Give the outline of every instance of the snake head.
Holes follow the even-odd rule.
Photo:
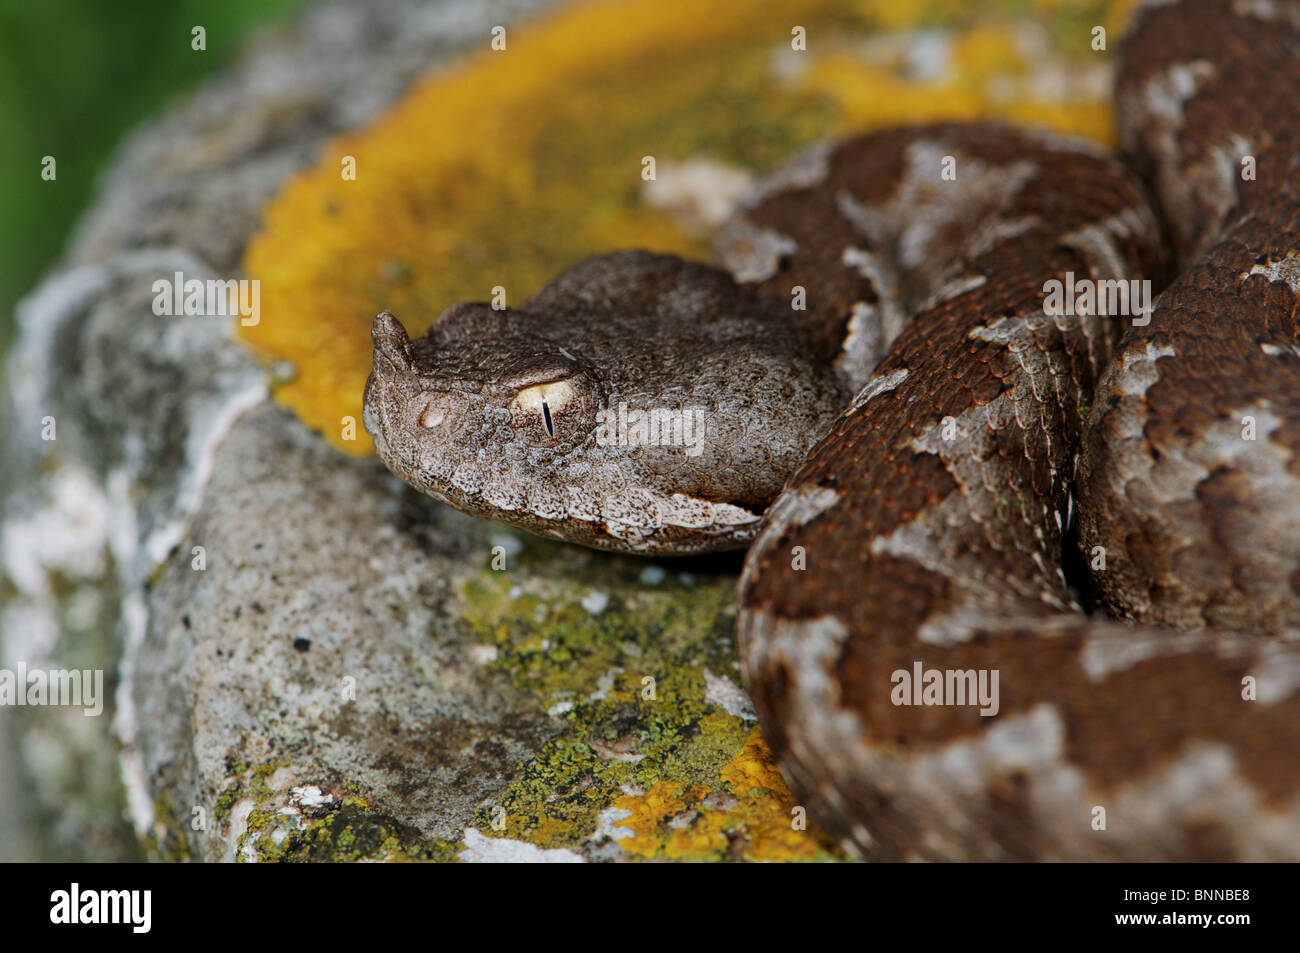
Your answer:
[[[381,312],[372,322],[373,366],[366,386],[364,422],[383,461],[399,476],[428,493],[466,511],[499,519],[530,502],[564,493],[558,474],[583,454],[585,445],[592,439],[604,393],[600,381],[572,350],[546,336],[546,324],[527,311],[498,311],[481,304],[460,304],[448,310],[426,334],[412,341],[402,323],[389,312]]]

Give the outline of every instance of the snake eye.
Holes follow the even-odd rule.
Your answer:
[[[550,437],[555,437],[555,424],[553,414],[563,409],[573,398],[576,392],[572,384],[564,380],[531,386],[519,391],[511,403],[511,409],[540,415],[547,433]]]

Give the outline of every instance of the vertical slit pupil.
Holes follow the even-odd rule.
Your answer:
[[[554,428],[552,418],[544,396],[542,399],[542,408],[544,419],[544,425],[549,436],[554,437]]]

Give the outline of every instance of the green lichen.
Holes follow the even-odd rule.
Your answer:
[[[175,811],[170,796],[163,792],[155,798],[153,805],[154,826],[141,840],[141,849],[145,856],[154,860],[169,862],[187,862],[193,859],[189,839],[186,835],[192,813],[184,816]]]
[[[313,785],[335,796],[330,806],[284,813],[290,802],[289,791],[273,789],[270,782],[275,773],[290,764],[286,760],[274,760],[251,767],[237,756],[226,759],[231,782],[217,798],[213,821],[219,825],[230,825],[235,805],[252,798],[254,805],[236,842],[236,861],[280,862],[447,861],[455,859],[456,844],[423,836],[417,829],[372,806],[357,785],[332,778],[295,778],[295,786]]]
[[[711,665],[715,675],[732,671],[735,654],[732,635],[734,580],[732,559],[690,564],[702,572],[684,573],[669,563],[662,584],[652,587],[639,580],[648,563],[628,558],[591,559],[585,552],[543,540],[521,537],[522,548],[515,565],[527,569],[526,573],[484,571],[464,586],[465,616],[481,640],[498,647],[497,668],[508,672],[521,690],[550,699],[550,703],[594,694],[600,677],[621,668],[612,697],[622,697],[632,691],[627,682],[635,676],[638,695],[644,675],[661,681],[682,664]],[[595,614],[582,603],[591,597],[608,597],[608,603]],[[681,691],[670,679],[656,688],[659,695]]]
[[[454,860],[457,847],[445,841],[423,837],[417,829],[375,809],[360,794],[349,794],[335,807],[315,816],[302,818],[281,814],[278,807],[257,808],[249,815],[248,830],[240,837],[238,860],[245,861],[245,852],[251,847],[260,862],[355,862],[363,860],[397,862]]]
[[[244,799],[251,797],[258,801],[278,797],[278,793],[271,788],[268,780],[276,770],[289,765],[289,761],[282,759],[274,760],[254,766],[232,753],[227,756],[225,762],[226,776],[234,780],[218,796],[213,812],[214,822],[221,824],[229,820],[235,804]]]
[[[751,736],[752,724],[705,700],[706,673],[736,681],[734,633],[735,558],[658,563],[613,556],[594,560],[585,552],[534,538],[519,537],[520,550],[504,571],[483,570],[463,585],[464,617],[480,640],[497,648],[494,666],[563,720],[563,730],[523,770],[517,781],[476,815],[473,825],[486,835],[524,840],[542,848],[584,849],[597,829],[597,816],[627,794],[670,784],[691,792],[697,803],[712,796],[734,802],[722,776]],[[723,860],[731,854],[726,838],[719,837],[720,847],[694,857]],[[737,839],[763,834],[737,823],[727,826]],[[784,804],[770,816],[788,816]],[[828,844],[820,856],[833,856]]]
[[[424,837],[417,829],[372,806],[357,785],[331,777],[295,777],[293,786],[314,786],[335,796],[332,805],[311,810],[283,813],[290,802],[289,791],[272,787],[272,776],[292,763],[280,758],[252,766],[233,752],[225,761],[230,784],[218,795],[213,814],[214,823],[223,827],[231,823],[235,805],[250,799],[255,803],[236,842],[236,862],[255,859],[259,862],[352,862],[364,860],[401,861],[454,861],[456,845],[439,839]]]

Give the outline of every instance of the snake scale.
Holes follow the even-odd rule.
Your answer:
[[[851,851],[874,860],[1300,860],[1300,140],[1300,5],[1282,0],[1165,0],[1139,10],[1118,58],[1116,94],[1122,161],[1090,143],[994,123],[945,123],[881,131],[810,151],[761,184],[719,236],[724,269],[635,250],[604,255],[565,271],[517,311],[459,303],[415,341],[388,312],[376,317],[364,420],[386,465],[417,488],[467,512],[589,546],[658,556],[749,546],[738,594],[741,667],[765,734],[801,804]],[[1077,297],[1088,286],[1135,290],[1126,310]],[[1142,281],[1161,293],[1141,306]]]

